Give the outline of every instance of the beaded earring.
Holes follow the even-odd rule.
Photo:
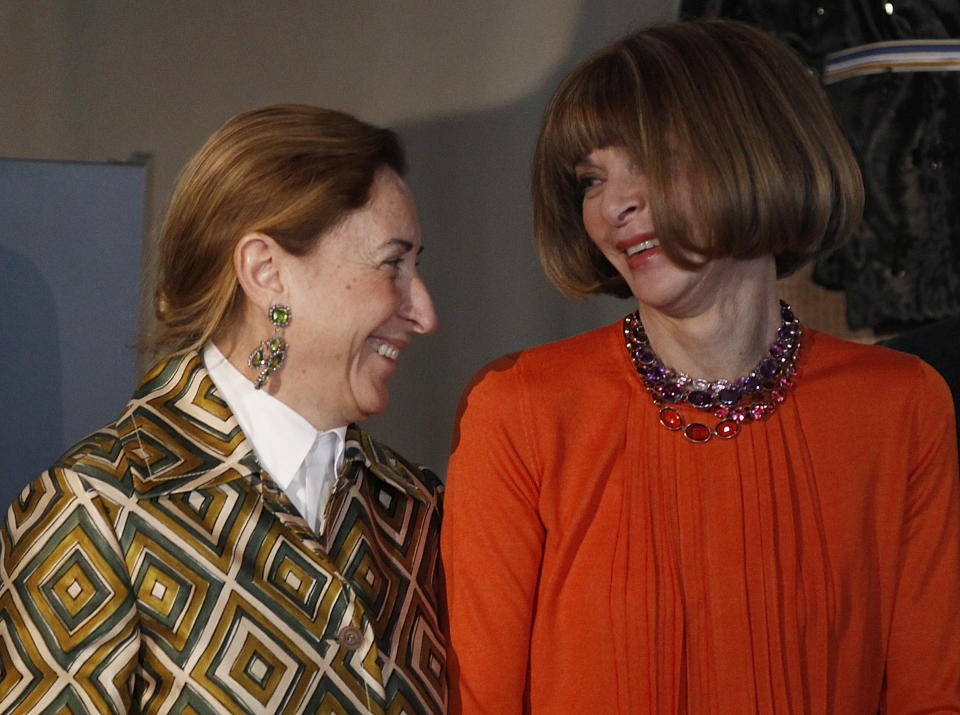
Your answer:
[[[288,306],[281,304],[274,304],[269,307],[268,317],[275,328],[275,334],[264,340],[254,349],[249,358],[248,363],[251,368],[259,371],[254,384],[255,389],[261,389],[267,381],[270,374],[278,370],[285,360],[288,346],[281,336],[281,330],[289,325],[292,314]]]

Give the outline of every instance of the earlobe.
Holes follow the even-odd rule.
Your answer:
[[[263,233],[253,232],[243,236],[238,242],[234,250],[234,267],[240,287],[250,301],[265,310],[269,305],[284,301],[285,287],[282,277],[280,256],[282,249],[273,238]]]

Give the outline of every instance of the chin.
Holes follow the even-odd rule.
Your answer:
[[[368,399],[364,400],[360,406],[360,410],[363,416],[362,419],[366,419],[381,414],[386,411],[389,404],[389,394],[385,392],[374,395],[370,395]]]

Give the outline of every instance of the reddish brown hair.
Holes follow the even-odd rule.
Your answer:
[[[218,128],[181,172],[171,199],[160,237],[160,274],[155,308],[160,324],[154,347],[177,350],[202,344],[235,316],[242,294],[233,269],[233,249],[241,237],[251,232],[264,232],[294,256],[306,254],[323,234],[351,212],[365,205],[377,170],[386,166],[403,176],[406,166],[399,139],[392,131],[367,124],[345,113],[304,105],[272,105],[237,115]]]

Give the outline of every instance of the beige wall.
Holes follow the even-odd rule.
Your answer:
[[[125,159],[135,151],[151,154],[150,219],[155,226],[178,170],[209,133],[231,114],[271,102],[298,101],[345,109],[371,122],[396,126],[407,143],[411,167],[410,182],[419,199],[427,251],[422,269],[433,291],[441,320],[440,330],[404,354],[390,412],[373,420],[374,431],[406,453],[443,471],[456,403],[461,387],[481,365],[500,354],[599,325],[627,312],[630,305],[609,299],[575,303],[561,299],[541,275],[530,242],[528,167],[541,112],[558,78],[578,60],[632,26],[676,16],[676,0],[539,0],[438,2],[434,0],[233,1],[16,1],[0,4],[4,42],[0,44],[0,156],[87,160]],[[815,291],[802,277],[784,288],[806,322],[843,332],[841,296]],[[150,270],[145,271],[144,296],[151,294]],[[145,256],[152,256],[152,241],[146,241]]]
[[[525,0],[521,2],[401,2],[370,0],[255,2],[215,1],[169,2],[88,0],[53,2],[3,2],[0,12],[5,41],[0,44],[0,93],[4,108],[0,117],[0,156],[95,161],[123,160],[136,151],[151,154],[151,217],[156,225],[179,169],[204,139],[227,117],[252,107],[275,102],[298,101],[343,109],[374,123],[390,125],[501,105],[532,90],[568,52],[579,13],[575,0]]]

